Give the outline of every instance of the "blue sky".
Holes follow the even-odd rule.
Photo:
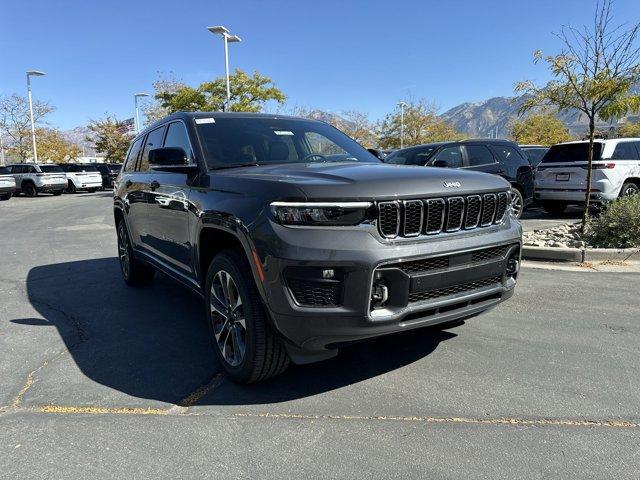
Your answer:
[[[493,96],[512,95],[514,82],[528,78],[543,82],[549,77],[543,67],[532,65],[531,56],[534,49],[555,52],[559,44],[552,34],[564,24],[579,25],[591,22],[595,0],[462,1],[292,0],[253,1],[237,0],[109,1],[5,0],[0,11],[0,95],[26,92],[24,72],[28,69],[44,70],[48,76],[33,79],[34,97],[50,101],[57,109],[48,119],[53,126],[66,129],[81,125],[108,112],[121,118],[132,117],[134,91],[153,92],[151,84],[162,71],[194,85],[224,73],[222,41],[205,30],[208,25],[222,24],[243,38],[243,43],[230,45],[231,66],[250,71],[255,69],[272,78],[288,97],[288,107],[303,106],[337,112],[352,109],[362,110],[375,119],[384,116],[398,100],[411,95],[433,101],[444,110],[465,101],[479,101]],[[616,0],[616,20],[638,20],[637,0]]]

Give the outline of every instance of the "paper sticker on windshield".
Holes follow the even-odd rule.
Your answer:
[[[195,123],[198,124],[210,124],[215,123],[215,119],[211,117],[207,118],[199,118],[195,119]]]
[[[293,136],[294,134],[293,132],[289,131],[284,131],[276,130],[273,132],[277,135],[286,135]]]

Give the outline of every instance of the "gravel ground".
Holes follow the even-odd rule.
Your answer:
[[[636,478],[640,467],[640,303],[639,274],[523,268],[517,292],[511,301],[449,330],[427,329],[388,337],[346,348],[337,358],[318,364],[293,368],[274,380],[246,388],[232,384],[221,373],[207,341],[201,305],[195,296],[161,276],[147,289],[128,289],[119,278],[109,193],[28,199],[20,197],[0,203],[0,353],[0,478],[288,478],[311,477],[336,478]]]

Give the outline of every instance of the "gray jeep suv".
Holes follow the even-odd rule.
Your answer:
[[[114,188],[114,211],[121,270],[127,285],[146,285],[159,269],[204,297],[212,344],[222,365],[234,381],[247,383],[265,379],[283,371],[290,362],[307,363],[333,357],[340,347],[361,339],[469,318],[513,296],[520,261],[521,225],[512,217],[508,182],[499,177],[480,173],[439,168],[404,167],[384,164],[346,135],[324,122],[282,116],[238,113],[177,113],[153,124],[134,139]]]

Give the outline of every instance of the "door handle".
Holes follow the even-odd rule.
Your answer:
[[[127,180],[125,183],[125,186],[128,188],[132,186],[132,182],[131,180]]]
[[[160,185],[158,181],[157,180],[154,180],[150,183],[150,187],[152,191],[154,191],[160,187]]]

